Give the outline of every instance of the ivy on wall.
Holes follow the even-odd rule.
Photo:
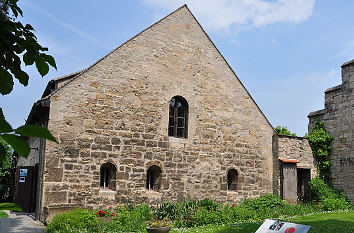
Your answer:
[[[332,148],[331,145],[331,141],[334,139],[326,132],[324,124],[320,119],[317,119],[312,129],[311,133],[307,135],[312,151],[313,155],[317,162],[317,169],[318,177],[322,179],[326,184],[331,184],[331,176],[330,169],[331,165],[330,158],[330,153]]]

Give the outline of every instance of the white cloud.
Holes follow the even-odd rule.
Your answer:
[[[142,2],[167,9],[172,10],[186,3],[197,17],[208,29],[217,30],[229,30],[231,26],[249,25],[258,27],[277,22],[287,22],[300,23],[306,21],[311,16],[316,0],[277,0],[273,1],[257,0],[188,0],[141,0]]]

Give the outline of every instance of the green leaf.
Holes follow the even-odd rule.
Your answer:
[[[6,157],[7,153],[5,152],[7,152],[5,147],[0,143],[0,163],[1,165]]]
[[[23,60],[26,66],[27,65],[32,65],[34,62],[36,58],[36,54],[32,52],[28,51],[23,55]]]
[[[16,129],[15,128],[15,133],[20,135],[22,136],[31,137],[35,137],[44,138],[52,141],[57,142],[56,140],[46,128],[38,127],[40,126],[30,125],[23,125]]]
[[[53,67],[57,70],[56,63],[54,59],[51,55],[44,54],[45,56],[45,60]]]
[[[18,17],[18,13],[16,8],[15,7],[11,5],[10,7],[16,19]]]
[[[2,95],[6,95],[10,93],[13,89],[14,82],[13,81],[12,75],[6,70],[0,69],[0,92]]]
[[[26,140],[19,136],[10,134],[4,134],[0,136],[0,137],[6,141],[14,150],[16,152],[21,156],[27,158],[30,152],[30,148]]]
[[[11,70],[15,77],[16,78],[20,81],[20,83],[24,85],[25,86],[29,85],[28,84],[29,77],[27,73],[19,69],[14,69],[12,70]]]
[[[46,75],[48,73],[49,69],[49,67],[45,60],[44,61],[43,56],[38,56],[35,61],[38,72],[40,73],[42,77]]]
[[[0,133],[12,132],[13,130],[10,124],[6,121],[4,116],[3,113],[2,108],[0,108]]]
[[[34,30],[34,29],[30,24],[26,24],[25,29],[30,30]]]
[[[0,210],[11,210],[13,211],[22,212],[22,208],[18,205],[14,203],[0,203]]]

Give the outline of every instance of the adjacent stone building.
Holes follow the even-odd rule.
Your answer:
[[[281,184],[293,180],[292,185],[296,187],[297,164],[313,170],[311,152],[305,139],[293,137],[278,137],[273,128],[234,72],[187,7],[183,6],[129,40],[85,70],[50,81],[41,99],[34,104],[26,123],[46,126],[58,140],[58,144],[40,139],[30,139],[32,151],[28,159],[19,158],[17,173],[17,194],[15,198],[22,206],[28,205],[28,211],[36,211],[37,216],[43,221],[50,219],[55,213],[79,206],[94,208],[112,205],[129,200],[135,202],[158,203],[165,200],[177,201],[190,198],[197,199],[209,198],[221,202],[237,202],[269,193],[279,194]],[[284,164],[290,164],[295,172],[287,174],[284,178],[279,178]],[[283,197],[296,202],[296,189]],[[23,201],[24,190],[32,194],[28,201]],[[290,158],[292,161],[279,161],[279,157]]]
[[[318,117],[323,121],[327,131],[333,137],[332,150],[330,157],[331,161],[331,169],[333,185],[338,188],[343,189],[349,199],[353,202],[354,200],[354,117],[353,119],[354,113],[354,60],[345,63],[341,66],[342,70],[342,84],[328,89],[325,92],[325,108],[318,111],[312,112],[308,115],[309,119],[309,133]]]

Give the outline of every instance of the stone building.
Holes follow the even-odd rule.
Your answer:
[[[46,221],[58,212],[77,207],[96,208],[130,200],[136,202],[158,203],[165,200],[177,201],[190,198],[197,199],[209,198],[221,202],[235,202],[269,193],[279,194],[281,185],[291,182],[291,187],[297,187],[296,179],[298,164],[304,169],[313,169],[312,155],[306,139],[293,137],[278,137],[273,128],[241,82],[187,7],[183,6],[135,36],[86,69],[67,76],[50,81],[41,99],[34,104],[26,123],[46,126],[58,140],[58,144],[40,139],[28,139],[33,149],[28,159],[18,158],[16,202],[35,212],[42,221]],[[286,189],[283,198],[296,203],[297,189]],[[291,169],[283,172],[283,167]],[[286,160],[279,161],[280,156]]]
[[[332,147],[332,151],[330,156],[331,162],[332,181],[334,186],[343,190],[351,201],[354,202],[354,117],[354,94],[353,90],[354,86],[354,60],[345,63],[341,66],[342,70],[342,84],[328,89],[325,92],[325,108],[318,111],[312,112],[308,115],[309,121],[309,133],[318,117],[323,121],[327,131],[333,138]]]

